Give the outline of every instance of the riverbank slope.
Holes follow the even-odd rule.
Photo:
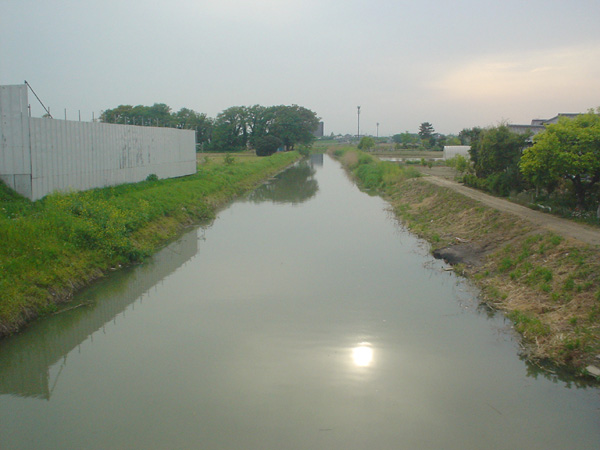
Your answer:
[[[278,154],[265,158],[231,156],[204,158],[195,175],[175,179],[155,180],[81,192],[52,194],[36,202],[29,202],[1,184],[0,190],[0,337],[15,332],[38,316],[55,312],[58,304],[71,298],[74,292],[107,272],[141,261],[188,226],[213,218],[218,208],[288,166],[301,156],[296,152]]]
[[[404,176],[370,179],[366,174],[391,170],[374,168],[384,163],[351,150],[337,151],[336,155],[363,187],[375,189],[389,201],[396,215],[409,229],[430,242],[434,254],[450,262],[456,271],[470,278],[481,289],[484,302],[502,311],[514,322],[514,327],[522,336],[523,353],[533,361],[549,361],[584,374],[586,367],[599,366],[600,342],[600,248],[565,235],[558,230],[550,231],[543,225],[491,207],[442,185],[429,182],[425,178]]]

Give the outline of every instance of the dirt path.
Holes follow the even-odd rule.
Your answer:
[[[458,183],[448,179],[432,175],[428,175],[422,178],[434,184],[452,189],[466,196],[476,200],[486,205],[499,210],[511,213],[519,217],[527,220],[538,226],[546,228],[562,236],[573,238],[590,245],[595,246],[600,246],[600,229],[591,227],[527,208],[500,198],[495,197],[474,189],[466,187]]]

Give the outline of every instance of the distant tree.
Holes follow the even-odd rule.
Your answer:
[[[461,140],[456,136],[452,135],[446,137],[446,141],[444,145],[454,146],[459,145],[461,145]]]
[[[417,144],[420,142],[420,138],[418,134],[409,133],[407,130],[403,133],[394,135],[392,138],[392,141],[397,144],[406,147],[410,146],[412,144]]]
[[[275,153],[283,144],[282,140],[275,136],[271,135],[266,135],[261,137],[256,137],[254,140],[254,146],[257,156],[269,156]]]
[[[429,148],[434,149],[432,150],[442,151],[444,146],[446,145],[446,143],[447,139],[445,135],[439,133],[435,133],[429,140]]]
[[[274,113],[273,109],[259,105],[256,105],[246,108],[247,124],[250,145],[253,145],[255,140],[268,135],[269,129],[273,122],[274,117]]]
[[[174,123],[177,128],[186,129],[192,129],[196,131],[196,143],[199,148],[202,149],[210,143],[212,134],[213,120],[209,118],[203,113],[198,113],[193,110],[186,108],[182,108],[176,113],[172,114],[172,123]]]
[[[163,103],[156,103],[152,106],[142,106],[121,105],[113,109],[108,109],[100,115],[101,122],[142,125],[165,126],[196,130],[196,135],[198,147],[220,152],[235,152],[255,145],[257,139],[267,136],[275,136],[280,138],[287,150],[291,150],[297,145],[310,145],[315,138],[313,132],[318,127],[319,119],[313,111],[297,105],[285,106],[284,105],[267,107],[256,105],[249,107],[239,106],[231,107],[223,111],[214,120],[185,107],[175,113],[171,112],[171,108]]]
[[[245,107],[236,106],[228,108],[219,114],[215,120],[212,132],[211,149],[218,152],[224,152],[239,151],[246,148],[248,141],[247,116],[247,111]]]
[[[521,134],[511,132],[504,123],[499,126],[487,129],[482,132],[481,137],[475,147],[476,159],[474,166],[477,176],[484,177],[499,172],[503,172],[510,168],[516,168],[522,152],[525,147],[528,136]]]
[[[171,108],[167,105],[163,103],[154,103],[152,107],[147,107],[146,118],[151,120],[154,122],[158,121],[160,126],[173,126],[171,112]]]
[[[100,116],[100,121],[107,123],[125,123],[125,117],[132,117],[133,106],[129,105],[120,105],[117,107],[112,109],[108,109],[102,112]]]
[[[435,144],[435,140],[434,135],[435,131],[431,123],[427,122],[424,122],[420,125],[418,134],[423,144],[426,148],[432,148]]]
[[[419,132],[418,133],[421,139],[426,140],[432,137],[435,131],[431,123],[427,122],[422,122],[419,128]]]
[[[471,145],[470,153],[477,178],[487,178],[487,186],[490,191],[502,195],[507,195],[513,190],[519,190],[522,186],[523,180],[520,173],[518,165],[521,154],[526,145],[529,136],[511,132],[504,123],[499,126],[487,129],[482,132],[478,141]]]
[[[462,145],[469,145],[470,147],[469,151],[470,159],[473,164],[476,164],[478,159],[478,155],[477,151],[479,143],[483,130],[484,129],[477,127],[469,129],[463,129],[459,134],[459,138]]]
[[[116,108],[103,111],[100,117],[100,122],[110,123],[133,124],[137,125],[170,126],[174,126],[170,107],[163,103],[156,103],[152,106],[138,105],[134,107],[130,105],[120,105]]]
[[[470,145],[473,143],[477,142],[482,131],[482,129],[478,127],[474,127],[466,130],[466,128],[461,131],[458,136],[462,145]]]
[[[358,149],[367,151],[374,147],[375,145],[375,141],[372,137],[366,136],[365,136],[360,139],[360,141],[358,145]]]
[[[519,165],[522,173],[537,186],[548,187],[562,178],[572,183],[578,206],[584,208],[591,192],[600,179],[600,107],[595,113],[592,109],[586,114],[578,116],[574,119],[560,118],[558,123],[547,125],[545,131],[535,136],[533,146],[524,151]]]
[[[300,144],[309,145],[314,141],[315,137],[313,133],[319,123],[319,119],[313,111],[297,105],[286,106],[282,105],[269,108],[273,114],[272,122],[269,127],[269,133],[280,138],[287,150],[293,150],[295,145]]]

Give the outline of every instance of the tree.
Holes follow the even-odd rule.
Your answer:
[[[245,107],[230,107],[219,114],[215,120],[213,129],[211,145],[213,151],[222,152],[239,151],[246,148],[248,141],[247,116],[247,111]]]
[[[293,150],[295,145],[300,144],[310,145],[315,139],[314,133],[319,123],[319,119],[313,111],[297,105],[285,106],[284,105],[271,107],[270,109],[273,115],[272,122],[268,129],[269,133],[280,138],[287,150]]]
[[[125,123],[125,117],[132,117],[133,106],[129,105],[120,105],[117,107],[112,109],[108,109],[102,112],[100,116],[100,121],[107,123]]]
[[[250,145],[254,145],[256,139],[267,136],[269,129],[273,122],[274,112],[272,108],[268,108],[260,105],[254,105],[254,106],[246,108],[247,124]]]
[[[483,130],[480,134],[478,140],[473,142],[469,151],[477,177],[485,179],[484,185],[492,192],[502,195],[509,195],[510,191],[521,189],[523,182],[518,165],[524,147],[529,136],[511,132],[504,123],[499,126]]]
[[[471,145],[476,143],[479,139],[480,135],[483,130],[478,127],[474,127],[466,130],[466,128],[461,131],[458,136],[462,145]]]
[[[578,207],[585,208],[590,193],[600,179],[600,107],[596,113],[592,110],[573,119],[563,117],[559,119],[558,123],[547,125],[545,131],[534,137],[534,145],[525,151],[519,165],[520,169],[524,176],[538,186],[548,187],[549,183],[556,183],[560,178],[565,179],[572,183]]]
[[[449,135],[448,137],[447,135],[444,145],[453,146],[455,146],[462,145],[460,140],[459,137],[453,135]]]
[[[424,122],[420,125],[418,134],[423,144],[426,148],[432,148],[435,144],[435,137],[434,135],[435,131],[431,123],[427,122]]]
[[[359,145],[358,143],[358,149],[367,151],[374,147],[375,145],[375,140],[371,137],[365,136],[360,139]]]
[[[473,145],[471,145],[471,155],[476,157],[472,158],[477,176],[481,177],[485,177],[495,173],[507,171],[510,168],[516,168],[523,149],[525,147],[528,136],[511,132],[505,124],[502,124],[497,127],[487,129],[482,132],[479,140]]]
[[[431,123],[427,122],[422,122],[419,128],[419,132],[418,133],[421,139],[425,141],[426,140],[430,139],[433,135],[435,131]]]
[[[283,144],[282,140],[275,136],[271,135],[265,135],[267,136],[257,137],[254,140],[254,146],[257,156],[269,156],[275,153]]]
[[[100,117],[100,122],[113,123],[161,126],[173,126],[173,118],[171,112],[171,108],[167,105],[163,103],[156,103],[152,106],[148,106],[138,105],[134,107],[130,105],[120,105],[116,108],[103,111]]]
[[[196,131],[196,143],[199,148],[202,149],[210,143],[212,134],[213,120],[209,118],[203,113],[198,113],[193,110],[186,108],[182,108],[176,113],[172,114],[171,122],[178,128],[183,129],[192,129]]]

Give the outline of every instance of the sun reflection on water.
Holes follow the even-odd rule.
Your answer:
[[[355,347],[352,350],[352,355],[353,361],[355,365],[361,367],[365,367],[370,366],[373,361],[373,350],[369,343],[364,342]]]

